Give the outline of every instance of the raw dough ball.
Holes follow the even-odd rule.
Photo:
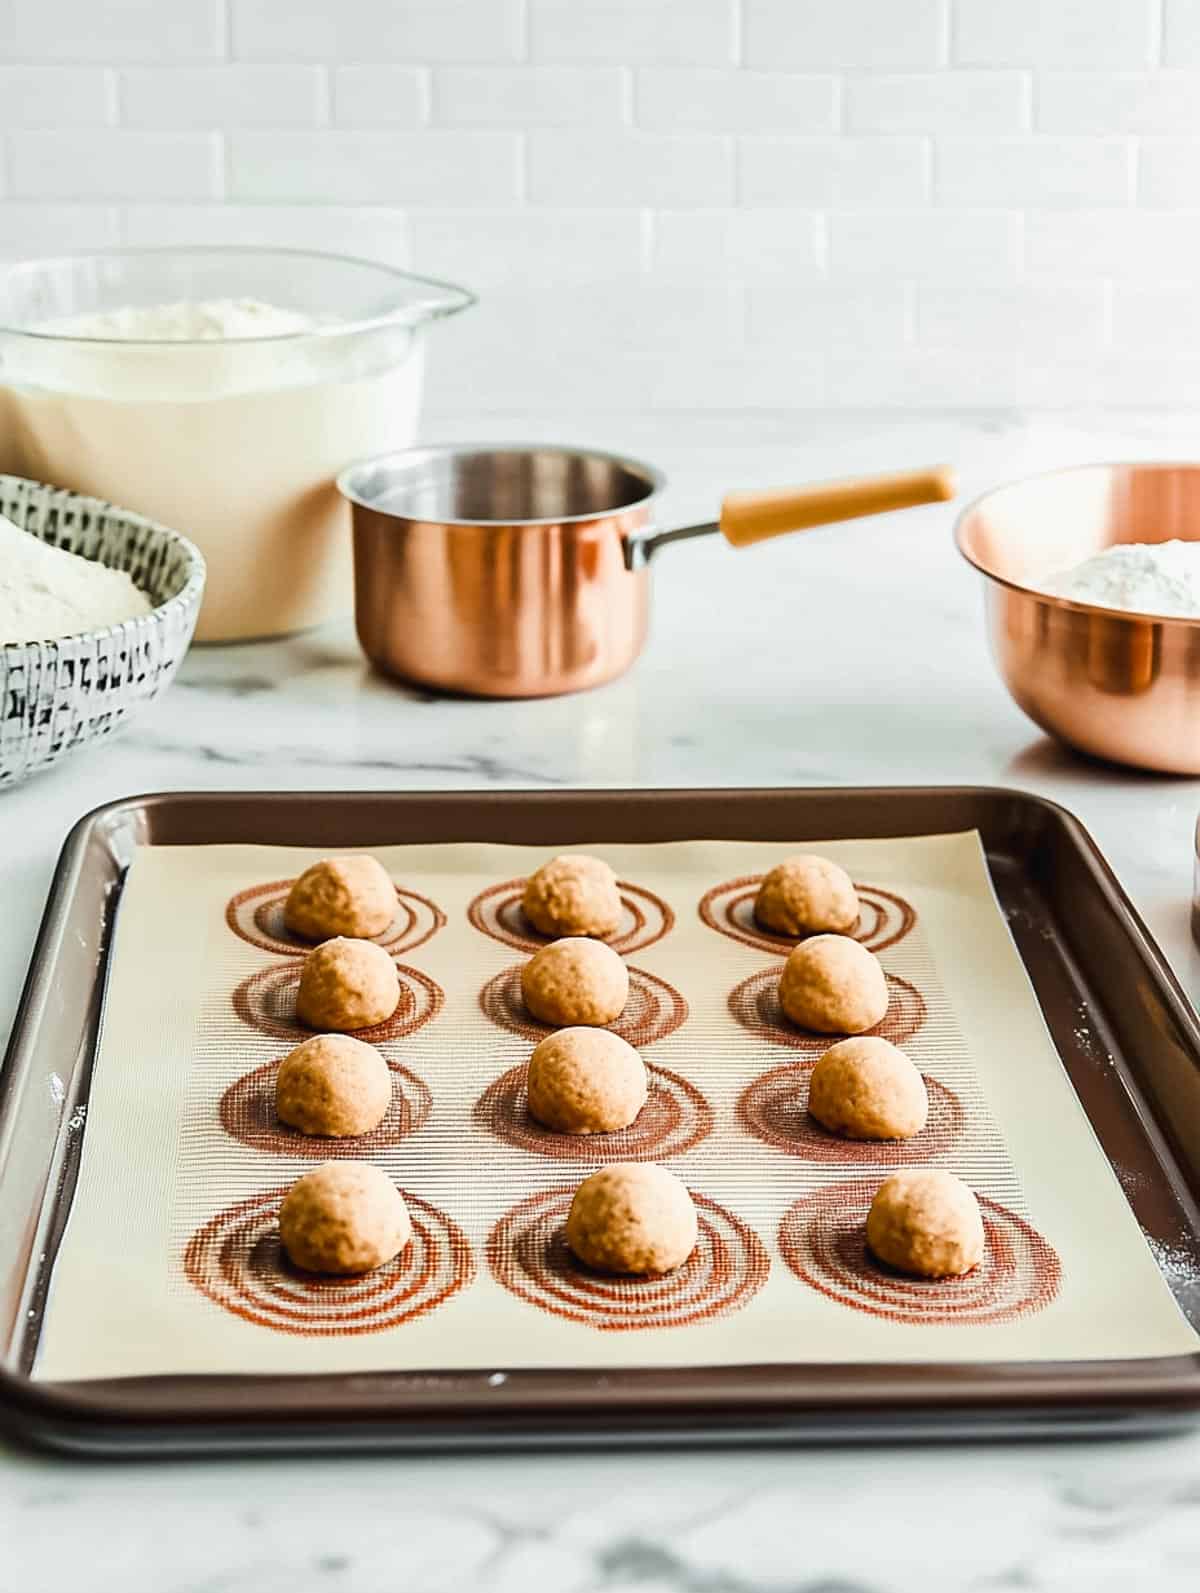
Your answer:
[[[567,1244],[580,1261],[601,1271],[630,1274],[663,1273],[679,1267],[693,1253],[698,1237],[697,1217],[691,1196],[681,1181],[663,1167],[648,1163],[622,1163],[603,1168],[583,1181],[575,1192],[565,1228]]]
[[[800,854],[789,858],[771,870],[763,880],[755,900],[754,913],[759,923],[775,933],[794,937],[819,932],[850,933],[858,924],[860,905],[851,877],[835,863],[816,855]]]
[[[362,1274],[382,1265],[400,1252],[411,1238],[412,1224],[401,1193],[382,1170],[370,1164],[351,1161],[326,1162],[297,1180],[282,1201],[279,1218],[280,1239],[291,1261],[304,1270],[339,1275]]]
[[[333,936],[370,937],[385,933],[394,919],[397,902],[395,886],[380,863],[372,856],[354,855],[323,859],[305,870],[292,885],[284,909],[284,920],[290,931],[307,940],[322,941]]]
[[[944,1169],[904,1170],[887,1179],[875,1194],[866,1224],[867,1244],[878,1259],[906,1273],[932,1278],[960,1275],[970,1271],[984,1257],[985,1230],[976,1197],[967,1185]]]
[[[376,1128],[385,1116],[391,1101],[391,1077],[386,1061],[372,1046],[343,1034],[325,1034],[306,1039],[281,1062],[276,1078],[276,1111],[280,1120],[307,1135],[338,1137],[358,1136]]]
[[[856,1140],[891,1140],[911,1138],[924,1128],[929,1108],[925,1080],[907,1055],[884,1038],[866,1036],[844,1040],[831,1047],[818,1061],[811,1074],[808,1111],[830,1131]]]
[[[791,952],[785,964],[779,987],[780,1002],[786,1015],[801,1027],[821,1033],[857,1034],[872,1028],[884,1018],[890,1001],[883,968],[874,955],[855,940],[839,935],[819,935],[802,942]]]
[[[297,1015],[310,1027],[321,1030],[354,1031],[385,1021],[395,1012],[400,996],[400,980],[394,963],[383,949],[372,942],[338,937],[323,943],[308,954],[302,966],[296,1005]]]
[[[542,865],[526,882],[522,905],[525,916],[538,931],[547,935],[605,937],[615,932],[620,923],[622,907],[615,875],[606,862],[587,855],[558,856]]]
[[[646,1067],[637,1051],[622,1038],[602,1028],[574,1027],[558,1031],[540,1042],[531,1055],[527,1077],[528,1104],[532,1116],[545,1126],[566,1134],[586,1134],[619,1130],[633,1123],[645,1102],[648,1090]]]
[[[538,951],[521,970],[521,987],[526,1008],[536,1019],[557,1026],[579,1024],[598,1026],[608,1024],[621,1014],[628,998],[629,980],[627,969],[618,954],[600,941],[574,937],[558,940]]]

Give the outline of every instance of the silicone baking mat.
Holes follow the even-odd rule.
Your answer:
[[[642,1049],[653,1092],[638,1122],[623,1134],[572,1140],[541,1131],[525,1113],[522,1067],[541,1029],[522,1010],[516,972],[536,943],[519,910],[521,880],[547,853],[523,847],[454,844],[373,849],[397,882],[397,918],[381,941],[398,962],[404,994],[394,1019],[367,1033],[393,1067],[394,1106],[380,1129],[360,1142],[310,1142],[275,1123],[270,1105],[274,1065],[304,1035],[291,1010],[303,948],[288,937],[279,912],[289,880],[320,853],[255,845],[139,849],[123,890],[78,1186],[55,1269],[35,1376],[53,1380],[165,1373],[738,1365],[771,1362],[1037,1361],[1148,1357],[1195,1352],[1198,1338],[1179,1312],[1064,1073],[993,895],[978,837],[968,835],[808,844],[851,870],[864,903],[858,934],[883,960],[892,1000],[880,1030],[905,1048],[928,1078],[932,1113],[922,1137],[901,1145],[852,1145],[817,1131],[803,1113],[809,1068],[828,1041],[800,1033],[779,1014],[774,988],[789,944],[759,932],[750,910],[757,878],[792,848],[774,843],[694,842],[574,847],[606,856],[622,880],[626,916],[614,942],[631,968],[631,1003],[615,1027]],[[595,1165],[640,1157],[664,1162],[690,1186],[700,1212],[701,1242],[686,1266],[662,1279],[607,1280],[572,1263],[560,1233],[574,1185]],[[406,1194],[415,1238],[394,1262],[360,1280],[321,1280],[296,1272],[280,1254],[275,1226],[280,1195],[318,1156],[363,1155],[385,1168]],[[981,1196],[988,1239],[986,1259],[968,1278],[931,1284],[903,1278],[870,1261],[861,1233],[872,1190],[892,1168],[932,1162],[961,1174]]]

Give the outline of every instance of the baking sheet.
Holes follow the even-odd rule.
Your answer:
[[[1195,1352],[1198,1338],[1179,1313],[1061,1067],[994,899],[977,836],[812,844],[866,883],[879,938],[914,919],[879,955],[893,980],[893,1019],[921,1024],[904,1042],[945,1108],[936,1160],[964,1176],[987,1202],[995,1278],[940,1285],[905,1284],[865,1265],[838,1222],[895,1164],[912,1164],[923,1151],[778,1144],[778,1128],[801,1120],[762,1078],[820,1051],[779,1042],[768,995],[783,952],[736,938],[744,881],[788,853],[784,843],[701,842],[593,847],[641,892],[642,944],[629,952],[641,1016],[677,1028],[641,1045],[650,1065],[670,1072],[667,1151],[710,1121],[707,1137],[665,1160],[700,1197],[710,1248],[686,1285],[585,1285],[564,1277],[553,1254],[554,1204],[596,1161],[558,1160],[499,1137],[478,1104],[488,1087],[526,1058],[532,1040],[499,1024],[515,1016],[502,999],[485,1015],[479,992],[522,962],[524,953],[473,926],[467,910],[483,892],[528,873],[545,851],[484,845],[373,848],[411,898],[410,942],[429,927],[431,902],[446,919],[425,941],[398,952],[421,1026],[380,1046],[415,1078],[403,1091],[422,1127],[371,1154],[419,1204],[426,1253],[420,1283],[357,1297],[338,1284],[312,1289],[273,1264],[268,1240],[229,1285],[219,1214],[241,1204],[252,1217],[312,1162],[225,1112],[247,1144],[221,1126],[221,1097],[289,1049],[286,1021],[271,1035],[245,1021],[278,1025],[293,957],[237,937],[225,919],[231,898],[298,873],[318,852],[264,847],[158,847],[138,851],[124,889],[78,1188],[54,1275],[35,1376],[60,1379],[159,1373],[730,1365],[771,1362],[1033,1361],[1147,1357]],[[380,1329],[404,1289],[426,1309]],[[663,919],[655,897],[675,914],[670,931],[643,944]]]

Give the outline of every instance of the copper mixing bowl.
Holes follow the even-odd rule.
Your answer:
[[[1034,590],[1037,584],[1118,543],[1200,540],[1200,464],[1117,463],[1065,469],[1009,484],[985,494],[962,513],[955,528],[959,550],[983,577],[989,638],[1000,672],[1014,700],[1040,728],[1087,754],[1153,771],[1200,774],[1200,620],[1160,618],[1073,601]]]

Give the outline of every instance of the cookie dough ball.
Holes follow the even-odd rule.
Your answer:
[[[850,933],[858,924],[860,905],[851,877],[836,864],[817,855],[801,854],[789,858],[771,870],[763,879],[755,901],[754,915],[761,926],[778,934],[793,937],[823,932]]]
[[[841,1041],[824,1053],[811,1074],[808,1111],[828,1130],[855,1140],[895,1140],[911,1138],[924,1128],[928,1113],[928,1098],[923,1076],[905,1053],[882,1037],[865,1036]]]
[[[890,1001],[884,972],[877,958],[857,941],[840,935],[820,935],[804,941],[791,952],[785,964],[779,987],[780,1003],[786,1015],[798,1026],[821,1033],[859,1034],[873,1027],[885,1016]]]
[[[327,1162],[296,1180],[282,1201],[279,1218],[280,1237],[284,1250],[295,1265],[307,1271],[339,1275],[353,1275],[368,1272],[394,1258],[411,1239],[412,1224],[402,1196],[383,1170],[369,1164],[351,1161]]]
[[[529,1110],[537,1122],[565,1134],[590,1134],[620,1130],[632,1124],[646,1101],[648,1090],[646,1067],[637,1051],[623,1039],[604,1028],[574,1027],[558,1031],[540,1042],[534,1050],[528,1066],[527,1087]]]
[[[372,942],[338,937],[322,944],[307,955],[302,966],[296,1005],[298,1017],[311,1028],[322,1030],[353,1031],[381,1023],[394,1013],[400,998],[400,980],[394,963],[383,949]]]
[[[669,1272],[683,1264],[694,1251],[698,1236],[697,1216],[690,1194],[681,1181],[665,1169],[650,1163],[621,1163],[604,1168],[584,1180],[575,1192],[564,1232],[569,1247],[580,1261],[601,1271],[632,1275]]]
[[[556,941],[538,951],[521,970],[521,985],[525,1006],[533,1017],[554,1026],[581,1025],[602,1026],[621,1016],[628,998],[629,980],[627,969],[617,953],[601,942],[587,938],[573,937]]]
[[[393,882],[376,858],[362,854],[324,859],[308,868],[292,885],[283,910],[287,928],[305,940],[320,941],[336,936],[370,937],[385,933],[394,919],[397,900]]]
[[[605,937],[614,933],[620,924],[622,907],[615,875],[606,862],[588,855],[566,855],[556,857],[540,867],[526,882],[522,903],[524,914],[537,931],[548,935]]]
[[[919,1277],[938,1278],[965,1274],[977,1265],[984,1255],[985,1233],[977,1199],[967,1184],[943,1169],[901,1171],[883,1182],[873,1199],[866,1225],[867,1242],[875,1257],[899,1270]]]
[[[309,1136],[356,1137],[369,1132],[381,1123],[391,1102],[391,1077],[386,1061],[372,1046],[343,1034],[316,1035],[295,1048],[281,1063],[276,1076],[276,1113],[280,1120]]]

